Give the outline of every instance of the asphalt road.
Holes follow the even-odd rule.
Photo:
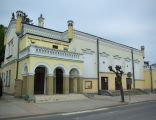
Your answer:
[[[71,113],[59,114],[56,115],[40,116],[33,117],[23,118],[23,120],[57,120],[156,120],[156,100],[155,102],[141,103],[134,104],[123,106],[110,108],[98,109],[100,110],[87,111]],[[20,120],[22,120],[21,117]]]

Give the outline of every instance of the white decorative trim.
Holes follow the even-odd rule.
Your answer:
[[[36,74],[34,73],[28,73],[26,74],[22,74],[22,76],[31,76],[32,74],[32,76]]]
[[[82,49],[82,52],[85,54],[94,54],[95,52],[90,49],[86,48],[87,49]]]
[[[53,66],[53,71],[52,69],[54,75],[54,73],[56,68],[61,68],[63,71],[64,75],[69,75],[69,74],[65,68],[66,67],[62,64],[55,64],[57,65]]]
[[[28,74],[29,73],[29,69],[27,64],[25,63],[22,67],[22,72],[23,76],[24,74]],[[25,70],[26,66],[27,68],[27,73]]]
[[[24,24],[23,27],[24,25],[24,30],[23,34],[29,33],[37,35],[46,37],[60,40],[65,41],[69,41],[66,39],[66,35],[62,32],[57,31],[45,28],[40,27],[33,25]]]
[[[125,61],[130,62],[132,60],[128,57],[124,58]]]
[[[141,62],[137,59],[135,59],[134,62],[138,64],[139,63]]]
[[[105,52],[101,52],[103,53],[99,53],[101,57],[106,57],[111,56]]]
[[[52,71],[50,67],[47,63],[43,62],[39,62],[37,63],[33,66],[32,73],[35,74],[35,69],[39,66],[43,66],[47,68],[47,74],[50,75],[51,75]]]
[[[79,76],[82,76],[82,72],[78,66],[74,65],[73,65],[69,67],[68,72],[69,74],[70,72],[73,68],[74,68],[78,70]]]
[[[99,42],[106,43],[110,45],[117,46],[119,48],[125,48],[127,50],[131,50],[132,48],[135,52],[139,53],[137,52],[141,53],[141,50],[136,49],[125,45],[123,44],[118,43],[113,41],[102,38],[88,33],[83,32],[76,30],[74,30],[74,32],[77,36],[81,37],[85,37],[85,39],[87,39],[91,41],[97,41],[98,38],[99,40]]]
[[[119,60],[120,60],[121,58],[123,58],[118,55],[114,55],[113,58]]]
[[[21,51],[20,51],[19,55],[19,59],[23,58],[29,55],[33,55],[47,57],[62,59],[69,60],[78,61],[82,62],[83,60],[83,55],[79,53],[75,53],[67,51],[59,50],[51,49],[43,47],[40,47],[32,45],[30,46],[29,46]]]

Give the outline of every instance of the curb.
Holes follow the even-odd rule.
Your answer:
[[[79,111],[71,111],[69,112],[63,112],[49,113],[40,114],[26,115],[21,116],[7,117],[0,118],[0,120],[5,120],[18,119],[23,118],[36,117],[37,115],[37,117],[41,116],[45,116],[49,115],[53,116],[51,115],[55,116],[67,113],[74,112],[81,112]],[[146,101],[140,101],[132,103],[129,103],[127,102],[115,105],[104,106],[91,109],[82,110],[82,111],[91,110],[99,109],[106,108],[113,108],[126,106],[131,105],[139,104],[140,103],[141,104],[142,103],[155,102],[156,100],[150,100]]]

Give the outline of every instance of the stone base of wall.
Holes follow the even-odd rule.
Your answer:
[[[78,100],[89,99],[87,97],[82,94],[64,94],[60,95],[35,95],[34,98],[34,102],[39,103],[52,102],[61,101],[65,101]]]

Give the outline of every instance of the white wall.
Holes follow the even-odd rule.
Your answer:
[[[99,59],[100,63],[99,61],[100,65],[99,67],[100,71],[101,72],[109,72],[109,69],[108,69],[110,62],[109,57],[100,56]]]

